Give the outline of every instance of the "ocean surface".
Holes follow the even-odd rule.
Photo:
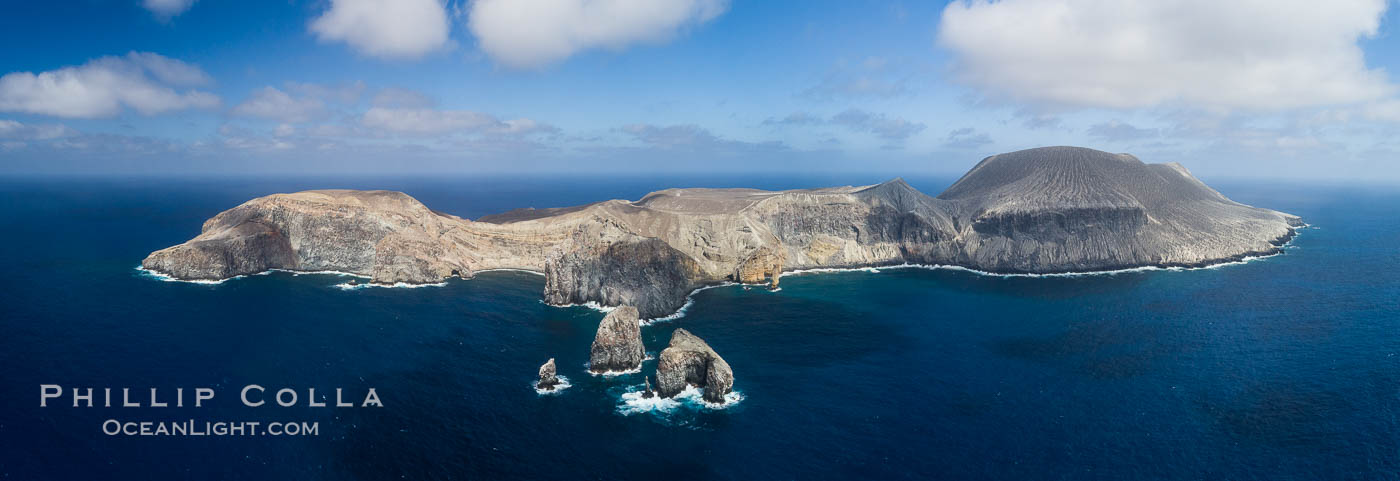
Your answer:
[[[955,270],[893,269],[785,276],[779,291],[733,286],[699,291],[684,316],[642,328],[648,352],[662,350],[674,328],[684,328],[707,340],[734,368],[739,400],[719,410],[686,400],[666,406],[633,401],[642,376],[593,377],[584,368],[600,312],[585,307],[555,308],[540,303],[543,277],[521,272],[491,272],[438,287],[341,289],[345,276],[271,273],[210,285],[160,281],[134,269],[147,253],[194,237],[205,219],[255,196],[311,188],[345,187],[402,189],[435,209],[471,218],[524,206],[553,207],[613,198],[637,199],[649,190],[675,186],[811,187],[886,180],[846,177],[783,178],[478,178],[0,179],[0,307],[0,479],[930,479],[1164,479],[1303,480],[1400,479],[1400,188],[1256,183],[1214,183],[1234,200],[1301,215],[1310,224],[1282,255],[1221,268],[1053,278],[996,277]],[[201,408],[72,408],[68,397],[40,409],[41,384],[162,392],[212,386],[217,396]],[[107,421],[309,421],[319,425],[318,436],[108,436],[101,427]],[[243,407],[237,393],[247,384],[298,389],[304,401],[296,407]],[[385,407],[306,407],[305,389],[322,394],[340,387],[357,403],[372,386]],[[539,395],[532,387],[536,369],[552,356],[572,386],[556,395]],[[934,196],[954,179],[908,179],[912,185]]]

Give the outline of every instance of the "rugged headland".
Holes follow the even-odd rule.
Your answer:
[[[373,283],[433,283],[490,269],[525,269],[545,274],[544,301],[554,304],[596,303],[603,306],[635,306],[641,318],[656,318],[677,311],[694,288],[726,281],[776,284],[783,271],[813,268],[848,268],[910,263],[960,266],[995,273],[1051,273],[1108,270],[1145,266],[1199,266],[1276,253],[1302,223],[1296,216],[1233,202],[1201,182],[1179,164],[1147,164],[1130,155],[1073,147],[1047,147],[989,156],[936,198],[923,194],[899,179],[869,186],[773,191],[746,189],[669,189],[651,193],[637,201],[611,200],[578,207],[517,210],[472,221],[432,210],[403,192],[320,190],[259,197],[205,221],[201,234],[187,242],[151,253],[141,266],[183,280],[216,280],[274,269],[348,272],[371,277]]]

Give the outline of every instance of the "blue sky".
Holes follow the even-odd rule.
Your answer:
[[[1390,75],[1400,61],[1386,0],[1209,2],[1201,0],[1135,3],[1097,0],[1019,0],[956,2],[650,0],[305,1],[135,0],[11,4],[0,24],[0,104],[0,173],[150,174],[159,173],[835,172],[959,174],[986,155],[1044,145],[1077,145],[1135,154],[1149,162],[1177,161],[1205,177],[1263,177],[1391,180],[1399,178],[1400,83]]]

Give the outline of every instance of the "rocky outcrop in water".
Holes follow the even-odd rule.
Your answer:
[[[703,389],[703,400],[713,403],[725,403],[725,396],[731,392],[734,381],[733,373],[729,365],[707,343],[685,330],[679,328],[674,331],[669,344],[659,355],[656,376],[658,380],[657,391],[660,396],[669,398],[675,396],[685,389],[687,385],[693,385]]]
[[[652,390],[652,386],[650,382],[649,377],[644,377],[645,388],[642,395],[642,399],[649,399],[655,397],[656,393]]]
[[[560,383],[556,373],[556,366],[554,358],[550,358],[547,362],[540,367],[538,371],[538,380],[536,386],[537,389],[547,391],[554,390]]]
[[[899,179],[872,186],[808,189],[774,192],[749,189],[671,189],[654,192],[637,201],[610,200],[577,207],[517,210],[472,221],[434,211],[398,192],[326,190],[264,196],[214,216],[193,240],[151,253],[142,267],[181,279],[220,279],[272,269],[307,271],[332,270],[371,276],[374,283],[430,283],[487,269],[512,268],[545,273],[544,300],[553,305],[596,303],[605,306],[634,305],[642,318],[664,317],[682,307],[692,289],[729,280],[776,285],[782,270],[861,267],[908,263],[952,265],[996,273],[1043,273],[1106,270],[1143,266],[1200,266],[1278,252],[1301,222],[1297,217],[1233,202],[1199,181],[1178,164],[1145,164],[1132,156],[1072,147],[1046,147],[988,157],[936,198],[925,195]]]
[[[591,347],[589,367],[593,373],[624,372],[639,369],[645,355],[644,347],[641,338],[640,325],[637,308],[629,306],[622,306],[611,311],[601,321]]]

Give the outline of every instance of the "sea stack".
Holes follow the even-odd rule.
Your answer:
[[[713,403],[723,403],[725,395],[731,392],[734,380],[731,368],[705,341],[683,329],[676,329],[673,333],[668,347],[660,353],[656,376],[658,380],[657,387],[658,394],[667,398],[674,397],[686,388],[687,384],[694,385],[703,389],[703,400]]]
[[[645,389],[642,395],[643,398],[646,399],[652,398],[656,396],[655,392],[652,389],[652,387],[648,377],[644,377]]]
[[[641,337],[638,309],[630,306],[622,306],[611,311],[601,321],[591,347],[590,370],[595,373],[624,372],[639,369],[645,353]]]
[[[538,381],[536,385],[537,390],[552,391],[560,383],[556,373],[556,364],[554,358],[551,358],[538,369]]]

